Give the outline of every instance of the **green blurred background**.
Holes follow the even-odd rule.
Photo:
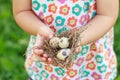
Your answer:
[[[27,80],[27,76],[28,77],[25,71],[24,66],[24,62],[25,58],[24,54],[28,44],[29,39],[29,35],[19,28],[15,22],[13,18],[12,11],[12,4],[11,0],[0,0],[0,80],[25,80],[25,79]],[[119,17],[115,25],[115,37],[114,42],[115,40],[114,48],[117,56],[118,64],[118,74],[116,80],[120,80],[120,14],[119,12]]]

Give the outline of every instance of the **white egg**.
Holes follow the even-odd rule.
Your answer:
[[[71,54],[71,50],[69,49],[60,49],[62,50],[58,51],[57,58],[64,61],[66,58],[67,57]]]
[[[49,43],[51,47],[56,48],[59,46],[59,40],[61,40],[57,37],[54,37],[50,39]]]
[[[59,47],[62,48],[67,48],[69,45],[69,39],[65,37],[61,37],[63,38],[60,38],[59,43]]]

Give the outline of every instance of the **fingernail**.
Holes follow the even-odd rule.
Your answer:
[[[48,57],[48,55],[46,54],[42,55],[45,57]]]
[[[46,58],[41,58],[42,61],[46,61]]]
[[[53,60],[51,58],[47,58],[49,59],[47,60],[51,62]]]
[[[40,53],[43,53],[43,50],[41,48]]]
[[[49,35],[49,38],[52,38],[53,36],[54,35]]]

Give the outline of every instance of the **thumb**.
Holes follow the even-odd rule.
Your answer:
[[[47,39],[49,39],[53,37],[53,31],[47,26],[43,26],[45,27],[41,27],[41,32],[40,32],[42,36],[43,36]]]

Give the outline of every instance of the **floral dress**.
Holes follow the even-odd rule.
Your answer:
[[[113,49],[113,37],[114,39],[113,31],[113,27],[111,30],[106,33],[103,37],[96,41],[82,47],[82,49],[80,53],[76,54],[73,56],[74,60],[72,66],[69,67],[65,69],[63,68],[54,66],[50,64],[47,64],[36,59],[34,54],[33,53],[32,49],[34,45],[36,40],[36,36],[31,35],[30,41],[28,46],[26,58],[25,65],[26,70],[30,77],[34,80],[114,80],[114,77],[115,79],[117,73],[117,69],[116,56]],[[32,7],[33,11],[40,20],[47,25],[55,32],[58,34],[59,34],[63,31],[69,30],[77,27],[78,26],[85,26],[96,14],[96,1],[94,0],[32,0]]]

